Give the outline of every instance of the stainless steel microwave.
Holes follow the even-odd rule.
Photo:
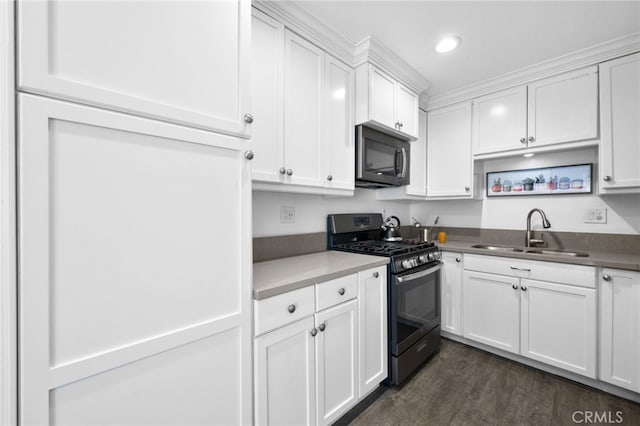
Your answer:
[[[408,141],[390,133],[385,133],[365,125],[357,125],[356,130],[356,170],[355,183],[356,187],[375,188],[380,188],[406,185],[410,183],[409,177],[410,157],[410,145]]]

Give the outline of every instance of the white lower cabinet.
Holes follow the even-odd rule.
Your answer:
[[[596,305],[595,268],[582,266],[473,255],[465,255],[464,286],[464,337],[488,345],[592,378],[596,378]]]
[[[640,272],[617,270],[604,268],[602,272],[600,284],[600,380],[610,383],[635,392],[640,392],[640,327]]]
[[[461,253],[449,252],[442,252],[442,259],[443,266],[441,271],[441,330],[460,336],[462,336],[462,290],[463,256]]]
[[[260,425],[326,425],[335,421],[380,384],[387,376],[387,356],[386,265],[321,283],[311,286],[254,302],[256,339],[254,344],[255,388],[255,424]],[[309,306],[315,306],[315,312],[309,312]],[[306,316],[300,319],[301,312]]]

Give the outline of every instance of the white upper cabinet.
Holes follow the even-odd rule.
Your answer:
[[[209,2],[195,1],[184,2],[166,1],[137,2],[89,1],[34,1],[18,2],[18,87],[23,91],[51,96],[233,135],[249,136],[251,118],[249,85],[250,59],[250,1],[246,0]]]
[[[324,178],[324,185],[328,188],[354,190],[354,180],[355,148],[353,108],[354,86],[354,74],[353,69],[327,54],[326,59],[326,86],[324,94],[326,123],[325,127],[326,131],[326,172]]]
[[[284,136],[284,165],[286,176],[286,181],[294,184],[312,186],[324,186],[324,141],[323,128],[324,58],[324,52],[306,40],[285,29],[285,53]]]
[[[604,193],[636,192],[640,190],[640,53],[635,54],[600,64],[601,127],[602,131],[600,150],[600,191]]]
[[[284,85],[283,63],[284,35],[284,26],[278,22],[253,8],[252,15],[252,65],[251,82],[252,104],[253,112],[256,119],[252,125],[251,140],[252,149],[255,155],[252,165],[252,179],[269,182],[282,182],[285,175],[278,172],[283,165],[283,111],[284,99],[282,94]]]
[[[379,126],[382,130],[391,129],[404,133],[415,140],[418,136],[418,94],[398,81],[388,74],[371,64],[366,63],[359,66],[356,70],[356,124],[368,122],[375,127]]]
[[[597,139],[598,94],[597,67],[590,67],[533,82],[526,86],[521,86],[484,96],[473,100],[473,151],[475,155],[496,153],[520,149]]]
[[[455,105],[428,112],[427,141],[427,197],[467,198],[473,197],[472,187],[473,183],[473,162],[471,152],[471,102],[465,102]]]

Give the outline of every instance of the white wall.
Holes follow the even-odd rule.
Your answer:
[[[317,195],[308,195],[253,191],[253,236],[258,237],[318,232],[326,232],[326,214],[339,213],[371,212],[397,216],[403,225],[411,223],[409,214],[410,206],[409,202],[379,201],[375,200],[375,191],[366,189],[356,189],[354,197],[341,197],[327,198]],[[280,206],[290,206],[295,207],[295,224],[284,224],[280,222]]]
[[[486,190],[482,184],[481,188],[482,194],[480,200],[462,200],[414,202],[411,206],[410,214],[424,223],[431,224],[436,216],[440,216],[439,224],[444,226],[524,230],[526,226],[526,215],[534,207],[543,209],[552,225],[551,231],[566,232],[640,234],[640,194],[605,196],[600,197],[594,194],[505,197],[486,198]],[[476,178],[484,182],[486,172],[587,163],[593,163],[597,168],[597,149],[593,148],[580,150],[537,155],[531,158],[515,157],[504,159],[477,161],[475,165]],[[591,224],[582,222],[587,209],[607,208],[607,224]],[[540,228],[540,218],[536,215],[533,220],[534,229]],[[597,176],[596,169],[593,176]]]

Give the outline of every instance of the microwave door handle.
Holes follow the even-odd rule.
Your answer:
[[[394,175],[396,176],[400,176],[399,172],[398,163],[399,151],[396,149],[394,153]]]
[[[407,161],[407,153],[405,147],[401,148],[402,154],[402,162],[403,160],[402,167],[402,172],[401,177],[404,178],[406,177]]]

